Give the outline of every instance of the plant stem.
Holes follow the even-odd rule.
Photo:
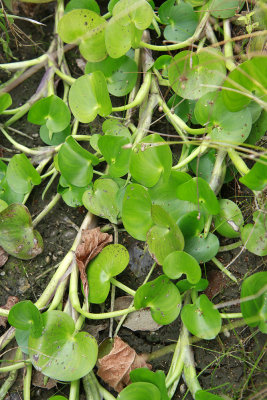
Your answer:
[[[3,384],[0,389],[0,400],[4,400],[6,397],[6,395],[16,380],[17,378],[18,373],[18,369],[13,369],[10,373],[8,377]],[[22,354],[20,348],[16,351],[15,360],[19,360],[21,358]]]
[[[225,42],[224,49],[224,54],[226,59],[225,62],[226,68],[230,71],[234,70],[236,67],[235,62],[234,64],[233,47],[231,40],[231,28],[229,19],[224,19],[223,22],[224,38]]]
[[[228,150],[228,154],[235,167],[236,167],[238,171],[241,175],[242,176],[248,173],[250,170],[247,166],[243,160],[239,155],[233,148],[229,148]]]
[[[239,247],[243,244],[241,240],[239,241],[238,241],[234,243],[227,245],[219,247],[218,253],[219,252],[221,252],[230,251]]]
[[[209,146],[210,145],[206,142],[208,141],[203,141],[200,146],[199,146],[194,150],[191,153],[191,154],[184,159],[180,161],[179,161],[177,165],[172,167],[172,170],[178,170],[182,168],[190,162],[199,155],[203,154],[208,148]]]
[[[118,281],[114,278],[111,278],[110,281],[113,285],[119,288],[130,295],[134,297],[136,292],[125,285]]]
[[[220,313],[221,318],[228,319],[239,318],[243,318],[243,314],[241,313]]]
[[[32,368],[32,364],[28,364],[26,368],[26,374],[23,380],[23,399],[26,400],[30,400],[31,396],[30,390],[31,386]]]
[[[17,142],[7,133],[3,127],[3,126],[0,125],[0,129],[1,131],[4,135],[14,147],[18,150],[27,154],[34,155],[39,155],[43,154],[43,151],[39,150],[29,149],[29,148],[22,145]]]
[[[222,263],[216,258],[215,257],[211,259],[218,268],[233,281],[236,283],[237,283],[237,279],[236,278],[230,271],[226,269]]]
[[[29,361],[28,359],[28,361],[18,362],[8,366],[4,367],[0,367],[0,373],[4,373],[23,368],[28,365]]]
[[[95,376],[93,371],[90,372],[82,378],[83,385],[86,396],[86,400],[101,400],[101,396],[99,390],[98,383],[97,385],[97,380]]]
[[[183,372],[184,370],[184,375],[186,383],[194,399],[195,394],[198,390],[202,390],[198,380],[196,372],[192,348],[190,347],[189,334],[188,330],[184,327],[185,345],[184,367]]]
[[[70,386],[69,400],[79,400],[79,393],[80,383],[80,379],[73,381],[71,381]]]
[[[149,362],[166,355],[175,351],[177,346],[177,342],[176,344],[167,345],[162,347],[161,348],[150,353],[143,354],[145,357],[146,361],[148,361]]]
[[[58,192],[53,198],[42,211],[32,222],[34,228],[46,215],[47,215],[60,199],[61,197],[61,196]]]
[[[227,151],[223,149],[219,149],[217,153],[216,159],[212,173],[209,184],[211,188],[217,196],[224,182],[226,171],[225,158],[227,154]]]
[[[28,68],[35,65],[39,64],[49,59],[49,54],[47,53],[39,57],[34,59],[30,60],[23,61],[10,63],[0,64],[0,69],[8,70],[10,71],[19,69],[23,69]]]

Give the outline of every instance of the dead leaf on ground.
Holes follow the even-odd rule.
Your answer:
[[[86,268],[90,260],[92,260],[107,244],[112,242],[113,238],[111,234],[101,232],[99,227],[96,228],[82,231],[81,240],[80,244],[78,246],[75,254],[77,263],[80,273],[81,280],[82,282],[85,295],[87,299],[89,291],[86,272]]]
[[[1,267],[6,263],[8,259],[8,255],[2,247],[0,245],[0,267]]]
[[[229,281],[228,280],[224,273],[220,272],[222,271],[213,270],[208,273],[208,274],[207,278],[209,282],[209,286],[208,287],[205,291],[205,293],[210,300],[218,294],[225,288]]]
[[[33,374],[32,383],[34,386],[42,388],[49,390],[52,388],[57,386],[57,381],[51,378],[48,378],[40,372],[41,371],[34,370]],[[48,381],[46,383],[46,379]]]
[[[152,332],[156,331],[162,327],[162,325],[157,324],[153,319],[151,315],[150,309],[143,309],[130,313],[124,321],[123,326],[133,331],[148,331]],[[133,300],[133,296],[122,296],[115,299],[114,311],[128,308]],[[121,318],[116,318],[117,321]]]
[[[97,374],[102,379],[110,386],[119,393],[126,386],[130,383],[130,377],[129,375],[131,371],[137,368],[146,367],[150,369],[152,368],[150,364],[147,364],[143,356],[136,353],[134,349],[117,336],[114,339],[112,350],[109,354],[98,360],[99,368]]]
[[[9,296],[5,305],[0,308],[4,309],[9,310],[17,303],[18,303],[19,299],[15,296]],[[0,317],[0,326],[4,326],[2,327],[6,328],[7,321],[7,317],[1,316]]]

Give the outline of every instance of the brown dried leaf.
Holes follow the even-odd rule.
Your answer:
[[[0,267],[1,267],[5,264],[8,259],[8,255],[2,247],[0,245]]]
[[[96,228],[82,231],[81,241],[76,251],[76,259],[77,263],[80,273],[81,280],[83,285],[85,296],[87,299],[89,293],[87,277],[86,272],[86,268],[90,260],[92,260],[107,244],[112,242],[113,238],[111,234],[101,232],[99,227]]]
[[[112,349],[110,353],[102,358],[98,360],[99,368],[97,374],[110,386],[119,393],[126,386],[130,383],[130,378],[129,373],[134,369],[144,367],[151,369],[151,365],[146,363],[144,357],[141,355],[137,355],[134,349],[117,336],[114,340]]]
[[[17,302],[18,304],[19,299],[15,296],[9,296],[7,300],[7,302],[4,306],[0,307],[7,310],[10,310]],[[2,327],[6,328],[7,320],[7,318],[2,316],[0,316],[0,326],[4,326]]]
[[[47,381],[47,377],[43,375],[40,371],[35,370],[33,373],[32,384],[37,387],[43,388],[49,390],[57,386],[57,381],[49,377]]]

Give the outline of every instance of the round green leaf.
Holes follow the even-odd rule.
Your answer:
[[[160,19],[163,24],[168,24],[170,21],[170,16],[171,10],[176,2],[175,0],[168,0],[162,3],[158,10],[158,14]]]
[[[131,384],[125,388],[121,391],[117,398],[119,400],[161,400],[161,394],[158,388],[154,384],[147,382],[137,382]]]
[[[47,400],[67,400],[66,397],[59,395],[51,397]]]
[[[218,239],[218,237],[211,233],[210,232],[206,238],[202,237],[192,237],[190,238],[185,241],[185,246],[184,251],[188,253],[192,256],[200,263],[204,263],[210,260],[214,257],[215,257],[219,249],[220,244]]]
[[[214,219],[215,228],[220,235],[230,238],[240,237],[240,228],[244,225],[244,220],[240,209],[235,203],[230,200],[226,199],[220,199],[219,202],[220,207],[220,211],[218,215]]]
[[[177,223],[179,227],[183,234],[184,238],[188,239],[190,237],[199,235],[202,231],[204,227],[204,218],[202,214],[201,214],[196,210],[187,213],[183,215],[178,219]]]
[[[188,283],[190,282],[186,279],[182,280],[179,280],[176,284],[177,287],[181,294],[188,290],[192,288],[193,288],[197,291],[205,291],[209,284],[208,280],[201,278],[197,284]]]
[[[96,1],[94,0],[70,0],[66,5],[65,9],[65,13],[67,13],[75,9],[87,9],[93,11],[98,14],[100,14],[100,9]]]
[[[246,143],[254,145],[260,140],[263,135],[264,137],[266,130],[267,132],[267,112],[264,110],[262,110],[262,112],[258,120],[253,124],[252,129],[248,138],[246,141]]]
[[[195,258],[185,252],[181,251],[175,251],[168,255],[165,259],[163,263],[163,271],[165,275],[172,279],[176,279],[181,278],[182,274],[186,274],[188,282],[194,285],[198,283],[201,277],[201,270],[199,265]]]
[[[53,146],[56,146],[65,142],[66,138],[71,134],[71,128],[69,124],[63,131],[57,132],[53,134],[51,140],[50,137],[50,133],[46,125],[42,125],[40,128],[40,137],[45,144]]]
[[[206,93],[215,90],[208,85],[214,85],[218,86],[221,85],[225,78],[226,70],[222,54],[218,50],[209,48],[204,48],[197,53],[193,53],[187,50],[179,53],[174,57],[173,62],[169,65],[168,73],[170,84],[174,91],[181,97],[188,99],[198,99]]]
[[[39,185],[41,182],[41,178],[39,174],[35,169],[24,153],[20,153],[22,154],[17,154],[13,156],[9,163],[7,167],[6,174],[7,183],[13,191],[24,194],[29,192],[33,185]]]
[[[216,395],[215,395],[204,390],[198,390],[195,394],[195,400],[224,400],[224,398],[220,396]]]
[[[15,333],[15,338],[16,340],[18,345],[23,353],[28,354],[29,354],[28,345],[29,337],[31,332],[29,331],[31,330],[23,330],[16,328]]]
[[[192,161],[190,163],[190,167],[196,176],[203,178],[205,181],[209,182],[211,178],[214,167],[214,166],[216,159],[216,153],[215,149],[210,149],[209,151],[201,156],[196,158]]]
[[[84,205],[88,210],[94,214],[107,219],[111,222],[116,224],[119,211],[116,201],[116,195],[119,188],[116,182],[111,179],[101,178],[95,181],[93,187],[85,191],[82,200]]]
[[[68,126],[70,122],[71,116],[69,109],[65,103],[62,99],[55,95],[52,95],[48,97],[40,100],[33,104],[28,113],[28,121],[34,124],[41,125],[45,124],[48,130],[53,132],[59,132],[63,130]]]
[[[37,337],[41,336],[43,327],[41,315],[40,311],[37,308],[30,300],[26,300],[18,303],[13,306],[9,312],[8,319],[9,324],[21,330],[28,330],[33,337]]]
[[[166,325],[174,321],[178,316],[180,312],[181,306],[181,299],[180,294],[177,288],[165,275],[158,276],[158,278],[139,287],[134,297],[134,305],[137,310],[141,308],[149,307],[153,318],[157,323],[162,325]]]
[[[181,118],[185,122],[187,122],[189,118],[190,109],[189,108],[189,104],[187,100],[182,98],[176,94],[174,94],[168,101],[167,105],[171,110],[173,112]]]
[[[119,244],[112,244],[107,246],[91,261],[89,265],[87,274],[89,287],[89,295],[88,299],[90,303],[98,304],[103,303],[106,299],[109,293],[110,289],[110,279],[115,276],[121,273],[127,266],[129,262],[129,254],[125,247]]]
[[[81,206],[83,205],[82,198],[84,193],[88,188],[88,186],[84,187],[79,187],[70,185],[61,175],[57,189],[57,191],[62,197],[65,203],[71,207],[76,207]]]
[[[0,244],[7,253],[13,255],[14,257],[26,260],[31,259],[35,257],[43,251],[43,241],[41,236],[37,230],[33,230],[31,216],[28,210],[24,205],[18,204],[11,204],[0,213]]]
[[[29,337],[29,353],[31,361],[35,368],[40,371],[45,375],[57,380],[64,381],[73,381],[79,379],[89,373],[95,365],[97,358],[98,348],[96,340],[87,332],[80,332],[75,335],[75,326],[71,317],[63,312],[54,310],[46,312],[42,315],[43,319],[44,328],[42,337],[37,338]]]
[[[244,2],[245,1],[239,0],[213,0],[210,5],[209,9],[211,13],[211,15],[217,18],[225,19],[228,18],[232,17],[236,14],[242,9]]]
[[[72,85],[69,92],[69,103],[71,110],[73,114],[80,122],[87,123],[93,121],[98,114],[101,116],[106,116],[110,114],[112,109],[110,98],[108,93],[106,81],[104,76],[101,71],[95,71],[93,73],[79,77]]]
[[[0,114],[9,107],[12,103],[12,99],[9,93],[0,93]]]
[[[261,256],[267,256],[267,239],[266,218],[265,213],[261,212],[255,212],[253,215],[254,224],[248,224],[244,226],[241,230],[241,239],[243,243],[247,250],[248,250],[254,254]]]
[[[165,180],[169,177],[171,171],[172,161],[172,154],[169,146],[164,144],[165,140],[161,138],[159,134],[153,134],[146,137],[133,148],[131,156],[129,169],[132,176],[136,181],[147,187],[151,187],[155,185],[159,180],[162,175]],[[160,144],[158,145],[150,145],[150,143],[155,144]]]
[[[118,136],[127,138],[130,142],[131,140],[131,134],[128,128],[121,123],[121,122],[116,119],[109,118],[104,121],[102,125],[102,129],[106,136],[107,135]]]
[[[159,56],[154,63],[153,67],[154,66],[157,70],[162,70],[162,76],[167,78],[168,74],[168,67],[172,60],[172,57],[169,55],[161,55],[163,56]],[[169,104],[168,105],[169,107]]]
[[[193,8],[191,4],[180,2],[179,4],[171,7],[169,12],[168,19],[168,24],[164,30],[164,36],[166,40],[180,42],[184,41],[193,35],[198,24],[198,18],[197,13],[195,13]]]
[[[152,371],[147,368],[136,368],[130,372],[130,378],[132,383],[139,382],[148,382],[156,386],[159,390],[161,394],[161,400],[170,400],[170,399],[167,392],[166,383],[165,384],[166,377],[163,371],[159,370],[155,372]]]
[[[266,324],[267,316],[267,271],[259,272],[252,275],[245,279],[242,285],[241,292],[241,299],[245,300],[246,297],[255,296],[255,298],[247,301],[241,302],[241,311],[246,322],[248,326],[254,327],[259,326],[261,330],[267,332],[267,322]],[[265,287],[266,291],[259,296],[256,295]]]
[[[146,241],[146,237],[148,230],[152,227],[153,223],[151,215],[151,209],[152,203],[148,192],[143,186],[136,184],[132,184],[127,186],[124,196],[123,200],[122,209],[122,219],[124,226],[128,233],[136,239]]]
[[[254,165],[248,173],[238,180],[252,190],[260,191],[264,189],[267,184],[267,157],[261,157]]]
[[[4,201],[9,205],[13,203],[22,203],[25,196],[25,194],[23,193],[18,193],[16,192],[8,185],[6,177],[5,177],[1,180],[0,185],[0,197],[2,201]]]
[[[209,185],[204,179],[195,177],[186,182],[178,187],[176,192],[179,199],[189,201],[195,204],[199,204],[199,206],[205,210],[210,214],[214,215],[218,214],[220,209],[218,201],[216,196],[212,190]]]
[[[107,25],[106,20],[95,12],[87,9],[75,9],[64,15],[60,20],[58,26],[58,34],[63,41],[67,43],[72,43],[76,42],[79,43],[79,50],[85,59],[92,62],[97,62],[103,60],[107,55],[105,43],[105,29]]]
[[[184,239],[182,234],[179,228],[175,223],[168,213],[161,207],[157,205],[152,205],[151,212],[152,218],[155,225],[148,231],[147,236],[147,240],[149,251],[152,257],[156,260],[158,264],[162,265],[165,259],[168,255],[176,250],[182,250],[184,246]]]
[[[128,173],[131,150],[130,148],[124,148],[124,146],[130,143],[129,139],[125,137],[119,136],[106,135],[100,137],[98,141],[98,146],[100,151],[105,159],[109,165],[108,171],[110,175],[115,177],[119,177],[123,176]]]
[[[206,295],[202,294],[201,296],[197,298],[195,304],[188,304],[184,306],[181,313],[181,317],[183,322],[188,330],[194,335],[200,338],[208,340],[215,338],[220,331],[222,323],[220,314],[218,310],[214,308],[213,303],[208,299]]]

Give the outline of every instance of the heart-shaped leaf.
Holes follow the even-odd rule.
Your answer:
[[[210,260],[214,257],[215,257],[219,249],[220,244],[218,238],[213,234],[211,233],[210,232],[206,238],[202,237],[196,237],[198,236],[192,237],[190,238],[185,241],[185,246],[184,251],[188,253],[192,256],[200,263],[204,263]]]
[[[131,140],[131,134],[128,128],[121,123],[121,122],[116,119],[109,118],[104,121],[102,125],[102,129],[106,136],[107,135],[118,136],[128,138],[130,142]]]
[[[59,132],[53,133],[51,140],[50,138],[50,134],[48,129],[46,125],[42,125],[40,128],[40,137],[44,143],[52,146],[56,146],[65,142],[66,138],[71,134],[71,128],[69,124],[64,130]]]
[[[64,15],[60,20],[58,26],[58,34],[63,41],[67,43],[79,43],[79,49],[83,57],[87,60],[93,62],[97,62],[103,60],[107,54],[105,43],[105,31],[107,24],[106,20],[95,12],[87,9],[75,9]]]
[[[88,186],[84,187],[79,187],[71,185],[65,180],[63,176],[61,176],[59,182],[57,189],[58,193],[60,193],[65,203],[71,207],[76,207],[81,206],[83,205],[82,198],[84,193],[88,188]]]
[[[117,217],[119,213],[119,210],[117,206],[116,197],[119,187],[113,179],[99,178],[94,183],[93,188],[89,188],[84,194],[82,200],[84,205],[88,210],[94,214],[107,219],[113,223],[117,223]]]
[[[195,394],[195,400],[224,400],[224,398],[220,396],[216,395],[215,395],[204,390],[198,390]]]
[[[52,132],[59,132],[63,130],[68,126],[70,122],[71,116],[69,109],[65,103],[62,99],[55,95],[52,95],[46,98],[41,99],[34,103],[30,109],[28,115],[28,121],[34,124],[41,125],[45,124],[48,130]]]
[[[218,50],[209,48],[204,48],[197,53],[197,54],[187,50],[179,53],[174,57],[173,62],[169,65],[168,73],[170,84],[173,90],[181,97],[188,99],[198,99],[206,93],[211,91],[214,89],[209,85],[214,85],[218,86],[221,85],[225,78],[226,70],[222,54]]]
[[[195,177],[186,182],[178,187],[176,192],[179,199],[189,201],[199,205],[199,206],[205,210],[210,214],[214,215],[218,214],[220,210],[218,201],[216,196],[212,190],[209,185],[204,179]]]
[[[41,178],[39,174],[35,169],[24,153],[20,153],[22,154],[17,154],[12,157],[8,165],[6,172],[6,176],[7,182],[11,189],[16,192],[25,194],[31,191],[32,185],[39,185],[41,182]]]
[[[119,400],[161,400],[161,394],[158,388],[158,387],[151,383],[145,382],[136,382],[131,384],[125,388],[121,391],[117,398]]]
[[[125,247],[119,244],[112,244],[107,246],[91,261],[89,265],[87,274],[89,287],[89,296],[88,298],[89,302],[97,304],[103,303],[106,299],[109,293],[110,289],[110,279],[115,276],[121,273],[127,266],[129,262],[129,254]]]
[[[220,331],[222,323],[220,314],[218,310],[214,308],[213,303],[208,299],[206,295],[203,294],[197,298],[195,304],[188,304],[184,306],[181,313],[181,317],[183,322],[188,330],[194,335],[200,338],[208,340],[215,338]]]
[[[97,359],[98,347],[95,338],[87,332],[80,332],[76,334],[74,320],[67,314],[60,311],[53,310],[45,313],[42,316],[44,328],[43,335],[38,338],[29,337],[29,353],[31,361],[35,368],[40,371],[45,375],[61,381],[73,381],[79,379],[89,373],[95,365]]]
[[[194,284],[190,283],[187,279],[181,280],[179,280],[176,284],[177,287],[181,294],[188,290],[194,288],[197,292],[206,290],[209,284],[209,281],[206,279],[201,278],[198,283]]]
[[[99,161],[97,157],[81,147],[75,140],[71,135],[61,147],[58,154],[58,166],[61,173],[67,182],[74,186],[81,187],[85,187],[91,182],[93,174],[93,170],[92,165],[97,165]]]
[[[1,93],[0,96],[0,114],[9,107],[12,103],[12,99],[9,93]]]
[[[151,209],[152,203],[148,192],[143,186],[136,184],[132,184],[127,186],[123,199],[122,210],[122,219],[124,226],[128,233],[136,239],[146,241],[146,237],[148,230],[152,227],[153,223],[151,215]]]
[[[165,259],[168,255],[176,250],[182,250],[184,246],[184,239],[182,234],[179,228],[175,223],[168,213],[161,207],[157,205],[152,205],[151,212],[152,218],[155,225],[148,231],[147,236],[147,240],[149,251],[152,256],[157,262],[158,264],[162,265]]]
[[[98,114],[101,116],[106,116],[110,114],[112,107],[110,99],[107,88],[105,77],[101,71],[95,71],[93,73],[79,77],[72,85],[69,92],[69,103],[71,110],[73,114],[80,122],[87,123],[93,121]]]
[[[245,1],[239,0],[226,0],[228,1],[222,0],[213,0],[210,5],[209,10],[210,8],[211,15],[217,18],[221,18],[223,19],[232,17],[236,14],[242,9],[244,2]]]
[[[139,287],[134,297],[134,305],[137,310],[145,307],[149,307],[153,318],[158,324],[162,325],[166,325],[174,321],[178,316],[180,312],[181,306],[181,299],[180,294],[177,288],[165,275],[158,276],[158,278]]]
[[[247,250],[248,250],[254,254],[261,256],[267,256],[267,234],[266,217],[264,212],[255,212],[253,215],[254,224],[248,224],[244,226],[241,230],[241,239],[243,243]]]
[[[181,274],[186,274],[188,282],[194,285],[198,283],[201,277],[201,270],[199,265],[195,258],[185,252],[181,251],[175,251],[168,255],[165,259],[163,263],[163,271],[165,275],[172,279],[178,279],[183,275]]]
[[[237,205],[230,200],[226,199],[220,199],[219,202],[220,207],[220,211],[218,215],[214,217],[214,222],[217,232],[226,237],[231,238],[240,237],[240,228],[244,225],[244,220],[241,211]]]
[[[187,213],[183,215],[178,219],[177,223],[185,239],[187,239],[193,236],[198,236],[202,231],[204,227],[204,216],[196,210]]]
[[[25,196],[25,194],[23,193],[18,193],[16,192],[8,185],[6,177],[5,177],[1,180],[0,185],[0,198],[8,204],[17,203],[22,203]]]
[[[20,330],[28,330],[33,337],[38,338],[42,333],[43,324],[42,323],[41,313],[33,303],[29,300],[25,300],[18,303],[13,306],[10,311],[8,316],[8,320],[9,324]]]
[[[169,145],[164,145],[165,141],[157,134],[153,134],[146,137],[133,148],[130,161],[130,172],[133,178],[138,182],[147,187],[152,187],[158,182],[161,176],[166,180],[169,176],[171,171],[172,161],[172,155]]]
[[[256,296],[254,297],[256,298],[242,302],[241,303],[241,311],[246,322],[248,326],[254,327],[259,326],[259,328],[262,332],[267,333],[267,299],[266,295],[267,291],[267,271],[262,271],[254,274],[245,279],[242,285],[241,292],[241,299],[245,300],[246,297]],[[266,291],[259,296],[256,295],[265,287]]]
[[[105,159],[109,165],[109,169],[108,171],[110,175],[115,177],[119,177],[123,176],[128,173],[131,150],[130,148],[124,148],[124,146],[130,143],[129,139],[125,137],[119,136],[106,135],[100,137],[98,141],[98,146],[100,151]]]
[[[136,368],[130,372],[130,376],[131,380],[132,383],[139,382],[148,382],[156,386],[159,390],[161,394],[161,400],[170,400],[170,399],[167,392],[166,383],[165,384],[166,377],[163,371],[159,370],[158,370],[154,372],[150,370],[147,368]]]
[[[248,173],[239,179],[241,183],[242,183],[252,190],[260,191],[264,189],[267,184],[267,158],[265,157],[261,157],[259,161],[257,161]]]
[[[28,210],[24,205],[18,204],[11,204],[0,213],[0,244],[7,253],[13,255],[14,257],[26,260],[31,259],[35,257],[43,251],[43,243],[42,238],[38,231],[33,230],[31,216]]]
[[[75,9],[87,9],[93,11],[98,14],[100,14],[100,9],[96,1],[94,0],[70,0],[66,5],[65,9],[65,13],[67,13]]]

